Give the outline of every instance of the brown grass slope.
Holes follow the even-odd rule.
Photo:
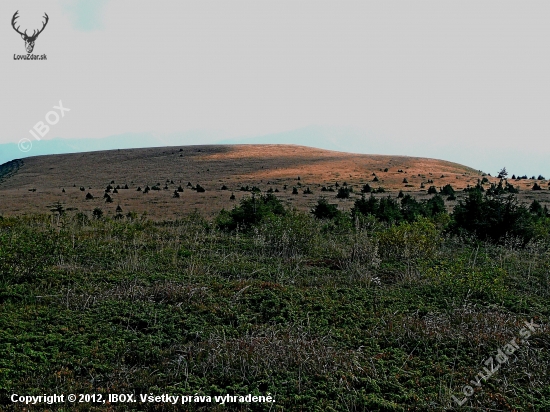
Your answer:
[[[468,185],[475,185],[482,172],[459,164],[434,159],[399,156],[353,154],[292,145],[199,145],[193,146],[118,150],[32,157],[11,164],[7,173],[0,177],[0,214],[6,215],[36,213],[49,213],[50,205],[60,201],[65,207],[88,212],[99,206],[109,215],[114,215],[119,204],[125,213],[131,211],[142,213],[146,211],[150,217],[157,219],[177,218],[195,210],[210,217],[223,208],[230,209],[235,202],[229,199],[232,191],[238,199],[250,193],[239,191],[241,186],[257,186],[264,192],[270,188],[279,190],[278,196],[300,209],[305,210],[311,207],[321,195],[333,198],[344,211],[351,207],[353,200],[336,201],[334,192],[322,192],[320,187],[346,183],[354,187],[355,196],[359,196],[361,186],[368,182],[373,188],[381,186],[390,192],[407,191],[420,197],[425,196],[431,179],[438,188],[450,183],[456,189],[462,189]],[[129,189],[121,189],[112,195],[113,203],[105,203],[103,197],[105,189],[113,180],[113,187],[128,185]],[[136,189],[159,184],[161,191],[153,190],[146,194]],[[187,186],[188,181],[194,186],[198,183],[207,190],[203,193],[198,193]],[[179,198],[174,198],[173,193],[180,185],[185,189]],[[528,189],[533,182],[522,181],[522,189]],[[304,196],[303,191],[307,186],[314,194]],[[292,195],[292,187],[297,187],[299,195]],[[91,193],[95,199],[86,200],[86,193]],[[229,190],[220,190],[224,184]],[[373,182],[375,174],[379,181]],[[420,190],[421,182],[426,186]]]

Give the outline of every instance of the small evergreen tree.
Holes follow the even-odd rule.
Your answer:
[[[337,206],[333,204],[329,204],[325,197],[323,197],[318,200],[317,205],[311,209],[310,213],[312,213],[316,218],[321,219],[332,219],[339,216],[340,212],[337,207]]]
[[[340,187],[338,190],[336,197],[342,199],[346,199],[350,197],[350,192],[349,188],[345,187]]]
[[[103,216],[103,212],[101,208],[96,207],[93,211],[92,214],[95,219],[99,219]]]
[[[441,189],[440,194],[444,196],[451,196],[451,197],[455,196],[455,191],[451,184],[447,184]]]

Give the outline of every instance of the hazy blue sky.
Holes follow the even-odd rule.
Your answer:
[[[312,141],[311,130],[338,130],[331,139],[344,150],[437,157],[459,162],[492,172],[503,164],[520,174],[550,173],[550,30],[548,1],[318,1],[213,1],[47,0],[30,2],[2,0],[0,7],[1,22],[0,71],[2,121],[0,143],[16,143],[23,138],[32,138],[28,131],[62,100],[64,106],[71,109],[45,138],[101,138],[128,133],[148,133],[159,137],[197,130],[204,133],[189,143],[211,143],[221,139],[274,134],[308,127],[308,141]],[[18,9],[22,28],[40,28],[42,13],[47,12],[51,21],[36,42],[34,54],[47,54],[47,61],[14,61],[13,54],[26,54],[23,41],[10,25],[11,16]]]

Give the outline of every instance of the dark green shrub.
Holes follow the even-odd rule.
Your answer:
[[[535,199],[534,199],[529,208],[529,211],[534,215],[540,217],[546,216],[546,213],[542,205]]]
[[[532,222],[532,218],[529,212],[525,206],[519,204],[516,197],[512,195],[505,197],[495,197],[484,194],[478,190],[471,190],[464,202],[460,201],[454,208],[453,217],[454,222],[452,227],[455,232],[465,231],[475,235],[482,240],[489,240],[498,242],[507,235],[519,237],[525,242],[531,239],[533,235],[531,226]]]
[[[379,201],[372,194],[367,200],[363,194],[360,199],[356,199],[353,207],[351,210],[351,215],[353,219],[360,214],[365,216],[372,215],[376,216],[379,206]]]
[[[292,194],[294,195],[298,195],[298,191],[296,187],[293,187]]]
[[[440,194],[444,196],[453,196],[455,195],[455,191],[453,187],[449,184],[447,184],[441,189]]]
[[[260,222],[269,216],[277,215],[279,216],[286,215],[287,212],[278,198],[272,194],[268,194],[257,196],[253,193],[252,197],[246,197],[241,200],[239,205],[234,207],[231,211],[222,210],[216,220],[216,224],[220,229],[228,231],[235,230],[237,226],[245,230],[249,229],[254,225]]]
[[[428,194],[437,194],[437,190],[435,186],[430,186],[428,190]]]
[[[320,198],[314,208],[311,209],[310,213],[312,213],[316,218],[321,219],[333,219],[339,216],[341,212],[338,210],[337,205],[333,204],[329,204],[326,198]]]
[[[195,190],[200,193],[201,193],[206,191],[205,188],[201,186],[201,185],[197,183]]]
[[[380,201],[376,217],[382,221],[391,223],[395,223],[400,222],[403,218],[399,205],[396,200],[388,196],[380,199]]]
[[[354,206],[351,211],[352,218],[354,218],[359,214],[366,215],[364,216],[372,215],[376,216],[379,220],[391,223],[398,222],[403,219],[399,205],[395,200],[389,197],[378,200],[372,195],[367,199],[363,196],[355,201]]]
[[[444,201],[442,197],[438,195],[436,195],[431,198],[427,200],[424,207],[425,211],[425,216],[429,217],[433,217],[443,213],[447,213]]]
[[[96,207],[93,211],[92,214],[94,218],[99,219],[103,216],[103,212],[101,208]]]
[[[336,197],[342,199],[346,199],[350,197],[350,189],[346,187],[340,187],[338,190]]]

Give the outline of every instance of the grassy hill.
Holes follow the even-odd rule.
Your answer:
[[[59,201],[66,207],[88,212],[99,206],[108,214],[114,214],[118,204],[126,212],[148,213],[150,217],[159,219],[180,217],[194,210],[211,217],[222,208],[232,208],[230,196],[233,191],[237,201],[247,193],[240,190],[242,186],[251,188],[255,186],[265,192],[269,189],[278,190],[278,196],[301,210],[309,209],[320,195],[335,196],[321,191],[322,187],[347,184],[355,189],[356,196],[364,184],[369,183],[373,188],[382,187],[391,192],[402,190],[423,197],[430,185],[441,187],[448,184],[459,190],[476,183],[482,172],[458,164],[434,159],[394,156],[352,154],[290,145],[219,145],[215,146],[194,146],[135,149],[33,157],[5,164],[6,174],[0,181],[0,213],[9,214],[41,213],[48,212],[49,206]],[[113,203],[105,205],[104,192],[107,185],[129,187],[111,195]],[[184,190],[179,198],[174,198],[173,193],[180,185]],[[197,183],[207,190],[200,194],[192,189]],[[341,208],[346,211],[351,205],[350,201],[341,200]],[[137,188],[160,187],[145,194]],[[527,190],[533,182],[522,181],[521,185]],[[297,188],[299,195],[292,195],[293,186]],[[94,200],[85,200],[88,193],[94,196]],[[312,194],[302,194],[308,186]],[[220,190],[225,185],[228,190]]]
[[[460,165],[432,159],[348,154],[287,145],[242,145],[129,150],[31,158],[2,165],[0,177],[0,410],[25,410],[25,405],[12,402],[12,394],[101,394],[94,402],[34,405],[37,410],[118,411],[439,411],[443,410],[550,411],[549,330],[550,212],[542,206],[549,192],[545,181],[537,181],[543,190],[531,191],[532,179],[514,181],[525,201],[535,196],[541,201],[524,206],[507,193],[494,194],[489,184],[497,180]],[[457,190],[477,183],[480,178],[489,182],[457,196],[467,198],[447,214],[457,200],[427,193],[428,188],[451,184]],[[223,406],[215,396],[248,395],[274,398],[268,403],[230,401]],[[147,394],[180,396],[178,405],[140,401]],[[109,394],[133,394],[137,403],[109,403]],[[365,183],[388,190],[373,197],[359,197]],[[250,197],[252,186],[280,191]],[[336,192],[355,187],[349,199],[336,199]],[[107,185],[112,202],[103,199]],[[194,399],[182,406],[181,396]],[[400,190],[414,194],[397,198]],[[100,206],[105,214],[90,212]],[[324,194],[331,203],[317,200]],[[115,216],[118,205],[124,212]]]

